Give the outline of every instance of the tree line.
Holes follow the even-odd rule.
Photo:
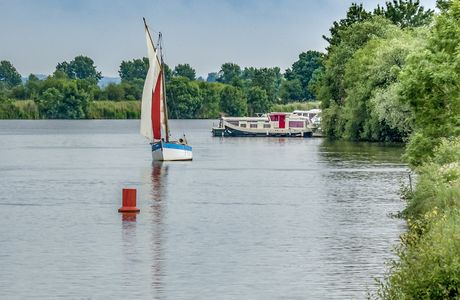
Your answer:
[[[274,104],[282,104],[313,101],[315,97],[311,89],[312,84],[317,78],[316,74],[322,69],[322,54],[314,50],[299,54],[299,60],[282,74],[280,68],[243,68],[233,63],[224,63],[219,71],[208,74],[207,80],[196,78],[196,71],[188,64],[179,64],[172,69],[165,65],[166,88],[170,118],[216,118],[222,115],[237,116],[244,116],[267,112]],[[149,67],[147,57],[121,62],[119,69],[120,83],[111,83],[104,87],[97,85],[102,77],[92,59],[81,54],[69,62],[65,61],[57,64],[53,74],[42,80],[32,73],[24,83],[16,69],[9,61],[0,61],[0,102],[4,110],[13,106],[13,100],[33,100],[37,107],[41,118],[78,119],[91,117],[89,105],[96,101],[140,101],[142,94],[144,81]]]
[[[438,0],[437,5],[440,12],[437,16],[432,10],[425,10],[418,1],[394,0],[376,8],[372,11],[366,11],[362,5],[352,4],[348,10],[345,18],[334,23],[330,30],[330,36],[325,38],[329,43],[323,61],[323,70],[314,84],[313,90],[323,109],[322,129],[329,138],[377,142],[408,142],[406,157],[412,165],[420,165],[429,157],[443,138],[458,134],[460,109],[456,95],[460,91],[456,82],[458,74],[454,60],[457,42],[453,25],[444,20],[455,7],[458,1]]]

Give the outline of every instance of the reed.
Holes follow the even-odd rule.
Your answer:
[[[90,103],[88,108],[87,117],[89,119],[139,119],[141,114],[141,103],[138,101],[94,101]]]
[[[37,106],[33,100],[0,100],[0,119],[39,119],[39,112]]]

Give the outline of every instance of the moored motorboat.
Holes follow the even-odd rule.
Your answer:
[[[319,123],[315,123],[319,119],[320,110],[313,110],[309,111],[296,111],[292,113],[278,112],[274,112],[255,117],[222,117],[218,126],[212,128],[212,132],[214,136],[231,137],[252,137],[256,136],[265,137],[310,137],[316,132],[319,127]]]

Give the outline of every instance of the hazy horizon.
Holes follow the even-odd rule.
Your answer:
[[[52,0],[37,1],[27,0],[10,1],[0,0],[0,24],[4,41],[0,49],[0,60],[10,60],[23,76],[30,74],[49,74],[53,72],[57,63],[71,60],[77,55],[88,55],[105,77],[118,77],[118,69],[121,61],[146,56],[142,17],[146,18],[154,32],[163,31],[166,61],[172,67],[180,63],[188,63],[197,71],[197,75],[206,78],[208,73],[218,71],[224,62],[233,62],[242,66],[267,67],[279,66],[282,71],[291,66],[301,52],[311,50],[324,51],[326,44],[321,35],[328,35],[332,22],[344,17],[347,9],[352,1],[314,0],[310,1],[276,0],[229,0],[219,1],[203,0],[199,1],[183,0],[164,1],[154,0],[139,0],[135,1],[109,0],[90,1]],[[383,0],[362,1],[367,9],[373,8]],[[434,8],[436,0],[420,0],[426,8]]]

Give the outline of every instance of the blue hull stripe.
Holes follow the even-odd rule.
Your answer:
[[[190,146],[180,144],[170,143],[156,143],[152,144],[152,152],[156,151],[162,148],[162,147],[165,148],[181,150],[188,151],[192,151],[192,147]]]

